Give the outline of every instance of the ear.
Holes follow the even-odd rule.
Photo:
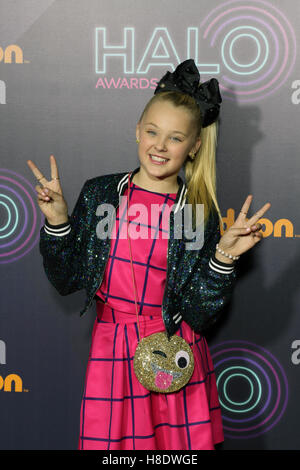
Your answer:
[[[201,141],[200,137],[198,138],[197,139],[194,146],[192,150],[193,150],[194,153],[197,153],[201,145]]]

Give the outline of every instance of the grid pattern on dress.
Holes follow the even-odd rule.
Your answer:
[[[138,315],[161,315],[162,298],[166,280],[167,259],[166,254],[168,243],[168,230],[169,212],[176,199],[176,193],[159,193],[146,190],[131,182],[129,200],[129,230],[131,241],[134,273],[137,284],[138,299]],[[111,249],[107,267],[101,285],[96,294],[100,298],[112,308],[135,314],[135,304],[127,234],[127,196],[128,188],[126,188],[122,202],[116,213],[116,220],[113,232],[115,238],[111,238]],[[142,203],[146,210],[145,217],[133,213],[134,205]],[[156,210],[155,205],[159,205],[161,210]],[[134,239],[136,231],[138,238]]]
[[[136,378],[133,367],[133,358],[138,339],[137,322],[125,319],[130,315],[115,310],[99,302],[97,307],[98,315],[94,325],[92,345],[87,370],[84,394],[81,410],[79,449],[96,449],[109,450],[126,449],[179,450],[214,449],[215,443],[223,441],[222,419],[212,360],[204,336],[195,335],[195,346],[193,350],[195,361],[195,368],[189,383],[179,391],[168,394],[150,392],[143,387]],[[152,319],[141,317],[143,336],[164,330],[162,320],[158,318]],[[181,336],[192,346],[192,329],[183,321],[177,333]]]
[[[141,385],[134,373],[133,360],[139,337],[136,315],[128,245],[128,240],[119,238],[122,226],[126,226],[126,206],[120,205],[120,217],[116,217],[116,240],[112,239],[110,259],[98,294],[106,303],[97,302],[97,316],[94,326],[81,407],[79,449],[118,450],[122,449],[135,450],[179,450],[214,449],[215,443],[223,441],[223,433],[221,412],[212,360],[204,337],[195,333],[195,345],[193,349],[195,366],[193,374],[188,384],[177,392],[167,394],[154,392],[150,392]],[[142,337],[165,330],[161,310],[162,297],[166,279],[166,263],[167,239],[146,239],[139,243],[137,239],[132,241],[133,264],[138,291],[140,333]],[[164,204],[162,209],[174,203],[176,194],[169,195],[143,190],[132,183],[130,190],[130,204],[136,202]],[[183,321],[176,333],[193,346],[192,329]],[[161,229],[162,214],[160,214],[159,224],[151,226],[146,224],[148,231]]]

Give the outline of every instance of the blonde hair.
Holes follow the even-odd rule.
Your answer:
[[[146,105],[139,120],[139,123],[152,104],[158,101],[167,101],[178,107],[181,106],[189,110],[193,118],[195,130],[195,138],[200,135],[201,143],[200,147],[193,160],[188,157],[183,165],[187,187],[187,195],[186,193],[187,202],[192,205],[193,220],[193,224],[195,223],[196,209],[196,204],[204,204],[204,224],[206,224],[212,212],[217,213],[219,218],[220,227],[223,227],[221,212],[217,201],[216,176],[216,150],[217,142],[218,122],[216,121],[212,124],[204,128],[202,126],[202,116],[200,108],[194,99],[190,95],[175,91],[166,91],[154,95]]]

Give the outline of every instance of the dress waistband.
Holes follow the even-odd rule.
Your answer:
[[[111,307],[101,301],[97,301],[96,306],[98,321],[102,322],[117,323],[132,323],[137,322],[137,317],[136,312],[130,313],[124,312]],[[138,315],[138,320],[140,325],[146,322],[157,322],[158,326],[160,323],[164,325],[163,321],[162,316],[154,315]]]

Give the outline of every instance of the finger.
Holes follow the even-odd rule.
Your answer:
[[[246,227],[238,228],[230,227],[230,231],[232,234],[232,235],[237,237],[242,235],[251,233],[251,229],[250,227]]]
[[[251,227],[250,227],[253,232],[261,230],[262,226],[262,224],[258,223],[254,224],[256,225],[251,225]]]
[[[55,157],[53,156],[55,155],[50,155],[51,174],[51,179],[55,178],[59,178],[58,169]]]
[[[53,198],[51,199],[56,200],[58,195],[58,193],[54,191],[49,188],[43,188],[43,191],[45,195],[45,198],[48,199]],[[42,195],[44,194],[42,193],[41,193]]]
[[[256,243],[260,241],[261,241],[261,240],[263,237],[261,233],[259,232],[253,234],[254,236],[254,240]]]
[[[246,217],[250,206],[253,198],[253,195],[250,194],[246,199],[242,207],[238,217],[237,219],[244,220]]]
[[[41,172],[38,168],[31,160],[27,160],[27,163],[28,165],[39,182],[44,185],[47,181],[43,174]]]
[[[256,224],[256,223],[267,211],[271,207],[271,203],[266,203],[263,207],[252,216],[247,222],[248,226]]]
[[[41,186],[37,185],[35,188],[38,194],[39,198],[40,199],[45,200],[49,200],[49,192],[48,188],[42,188]]]

